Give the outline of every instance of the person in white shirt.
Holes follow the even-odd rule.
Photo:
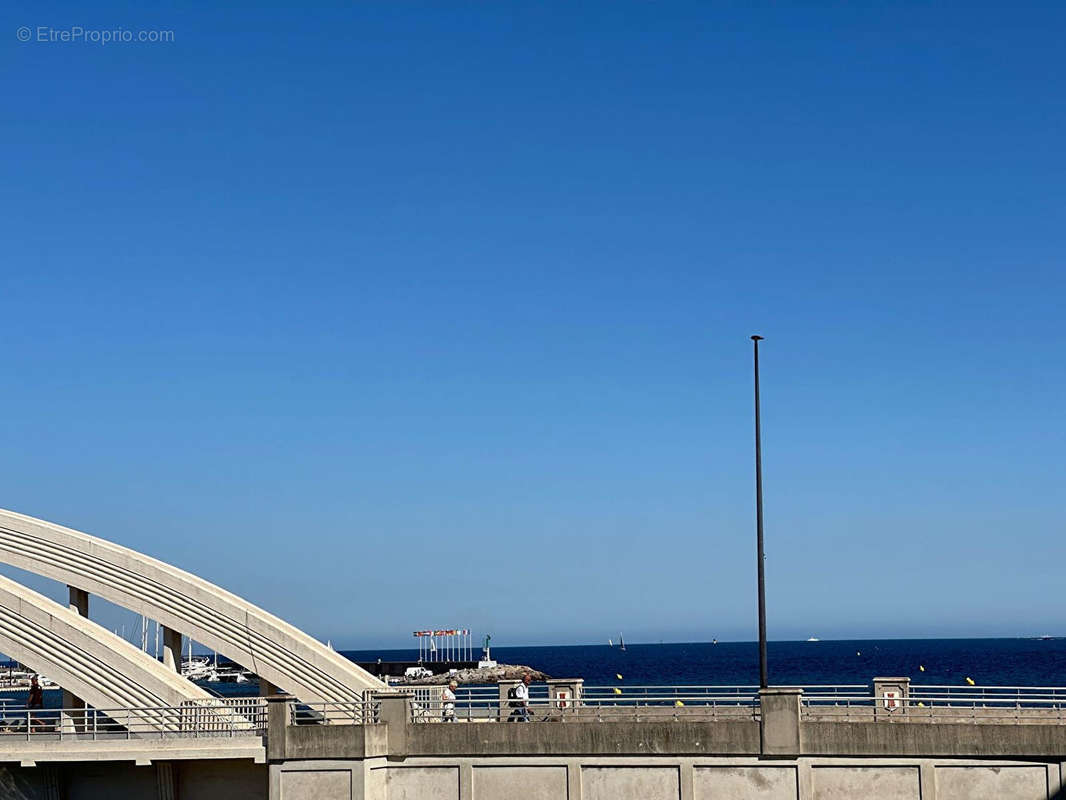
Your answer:
[[[514,699],[511,703],[512,711],[509,717],[509,721],[513,721],[526,722],[530,721],[529,706],[529,691],[528,687],[531,682],[531,677],[528,673],[523,676],[522,682],[515,686]]]
[[[453,680],[442,690],[442,722],[455,722],[455,705],[456,697],[455,690],[458,686],[457,682]]]

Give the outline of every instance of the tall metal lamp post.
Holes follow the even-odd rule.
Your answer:
[[[762,336],[752,335],[754,350],[755,437],[757,541],[758,607],[760,674],[760,689],[768,688],[767,667],[767,646],[765,600],[764,547],[761,444],[759,365],[759,341],[763,340]]]

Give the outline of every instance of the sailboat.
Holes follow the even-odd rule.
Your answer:
[[[608,641],[608,643],[609,647],[613,647],[613,640],[609,638]]]
[[[625,643],[621,633],[620,634],[620,649],[625,652],[626,648]]]

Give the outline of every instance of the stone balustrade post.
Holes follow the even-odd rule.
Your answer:
[[[412,724],[412,694],[401,692],[378,692],[373,695],[374,700],[380,702],[380,722],[386,725],[387,747],[387,756],[390,760],[395,759],[401,760],[407,756],[408,750],[408,726]]]
[[[581,705],[583,690],[583,678],[570,678],[568,679],[550,679],[546,681],[548,687],[549,703],[552,712],[573,712]]]
[[[909,703],[910,689],[910,677],[876,677],[872,679],[874,700],[874,716],[876,720],[886,720],[906,713],[906,709]]]
[[[284,760],[286,753],[286,729],[290,723],[293,698],[286,695],[272,695],[265,698],[267,705],[267,756],[269,760]]]
[[[797,688],[765,688],[759,692],[761,724],[761,753],[764,757],[779,758],[797,758],[801,752],[801,724],[800,717],[802,690]]]

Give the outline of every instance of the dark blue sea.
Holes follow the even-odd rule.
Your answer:
[[[979,686],[1066,686],[1066,638],[1047,639],[989,639],[844,640],[809,642],[769,642],[768,647],[768,669],[770,685],[813,685],[869,684],[875,676],[907,676],[916,684],[961,686],[970,678]],[[493,647],[492,656],[501,663],[526,665],[555,677],[583,677],[588,686],[619,685],[618,674],[626,685],[758,685],[758,646],[753,642],[673,644],[627,644],[627,649],[598,645],[519,647]],[[375,650],[341,651],[354,661],[416,661],[417,650]],[[206,684],[208,688],[228,697],[257,694],[256,682],[243,684]],[[25,692],[10,692],[0,697],[15,706],[25,703]],[[60,691],[45,691],[45,706],[52,708],[60,706]]]
[[[874,676],[909,676],[915,684],[963,685],[968,676],[980,685],[1021,685],[1066,686],[1066,639],[974,639],[852,640],[768,643],[768,682],[779,685],[868,684]],[[618,646],[596,645],[492,648],[493,658],[501,663],[528,665],[555,677],[583,677],[587,685],[617,685],[619,673],[629,685],[758,685],[758,647],[755,641],[677,644],[628,644],[623,652]],[[345,651],[345,655],[357,661],[417,660],[415,650]]]

